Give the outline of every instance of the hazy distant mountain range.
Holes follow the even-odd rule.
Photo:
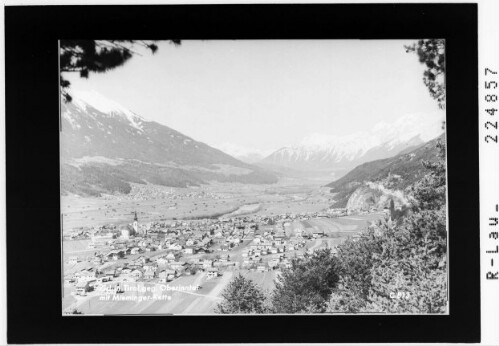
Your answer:
[[[214,148],[186,136],[181,133],[161,124],[147,120],[113,101],[95,92],[72,91],[73,99],[72,103],[61,103],[61,187],[63,192],[87,195],[98,195],[102,193],[130,192],[130,182],[149,183],[181,187],[201,184],[211,181],[253,183],[275,183],[277,179],[275,175],[259,167],[242,162]]]
[[[307,170],[350,169],[365,162],[391,157],[403,151],[412,149],[438,136],[443,132],[442,127],[443,118],[430,114],[413,114],[399,118],[395,123],[381,123],[377,125],[370,131],[360,132],[344,136],[333,136],[317,134],[306,137],[299,145],[280,149],[263,159],[262,163],[288,167],[299,170]]]
[[[225,142],[225,143],[213,146],[241,161],[252,164],[257,163],[261,161],[273,152],[272,150],[260,150],[252,148],[247,148],[243,146]]]
[[[358,165],[370,161],[392,157],[402,152],[407,152],[442,134],[441,124],[442,120],[433,115],[411,115],[403,117],[391,124],[383,123],[377,125],[370,131],[343,136],[329,136],[317,134],[306,137],[299,145],[280,149],[270,154],[264,151],[253,151],[229,144],[219,146],[220,150],[186,136],[164,125],[148,120],[95,92],[85,92],[72,90],[73,101],[61,105],[61,192],[83,195],[99,195],[103,193],[129,193],[131,182],[156,184],[177,187],[193,186],[213,181],[264,184],[277,182],[279,176],[301,177],[320,174],[331,176],[336,172],[338,177]]]

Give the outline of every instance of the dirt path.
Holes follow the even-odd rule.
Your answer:
[[[182,312],[182,314],[203,314],[212,313],[215,305],[223,299],[219,296],[220,294],[230,281],[233,275],[233,272],[225,272],[221,279],[217,284],[208,294],[204,295],[191,292],[183,292],[187,293],[200,296],[200,297],[191,302]]]
[[[218,297],[227,284],[229,283],[233,275],[233,272],[227,271],[223,274],[223,275],[221,279],[217,285],[211,290],[209,296],[216,297]]]

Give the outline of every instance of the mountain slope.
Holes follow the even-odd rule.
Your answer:
[[[179,187],[202,184],[210,181],[256,183],[275,183],[277,178],[263,169],[240,161],[220,151],[159,123],[148,121],[118,104],[94,92],[82,92],[74,91],[74,100],[70,103],[63,103],[61,107],[61,185],[63,192],[89,195],[99,195],[103,193],[127,193],[130,189],[129,182],[148,183]]]
[[[338,169],[350,169],[362,163],[394,156],[399,153],[422,144],[442,134],[441,125],[443,119],[432,114],[413,114],[402,117],[392,124],[382,123],[378,124],[370,131],[356,133],[345,136],[333,136],[317,134],[306,137],[298,146],[282,148],[265,158],[262,162],[303,170]]]
[[[327,185],[335,195],[336,202],[334,207],[345,207],[353,193],[367,182],[383,182],[384,188],[395,190],[401,190],[412,184],[422,178],[428,171],[422,166],[422,161],[435,161],[437,157],[437,140],[445,138],[443,134],[437,138],[426,143],[409,152],[402,153],[391,158],[383,159],[365,163],[358,166],[341,178]]]

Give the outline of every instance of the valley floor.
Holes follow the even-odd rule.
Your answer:
[[[129,196],[96,198],[92,199],[69,196],[62,197],[62,205],[64,234],[77,227],[92,227],[107,224],[131,223],[135,210],[141,223],[178,219],[227,215],[232,218],[251,215],[260,220],[265,216],[318,212],[331,205],[332,197],[327,188],[321,188],[322,182],[306,182],[289,179],[273,185],[215,184],[199,188],[175,189],[156,187],[163,195],[159,198],[148,199],[144,195],[141,200]],[[267,268],[263,270],[238,266],[220,268],[219,276],[210,278],[206,270],[192,275],[182,275],[166,283],[155,279],[126,282],[128,289],[118,294],[104,294],[102,290],[94,290],[82,296],[75,294],[76,283],[64,282],[63,310],[72,307],[85,314],[213,314],[224,289],[235,275],[240,274],[252,280],[267,291],[272,289],[279,270]],[[280,226],[286,235],[286,242],[306,232],[321,232],[322,236],[303,240],[302,245],[284,253],[288,259],[325,247],[332,248],[365,228],[371,222],[383,217],[383,212],[330,218],[316,217],[283,221]],[[102,246],[97,249],[88,247],[91,239],[63,240],[64,278],[96,266],[85,260],[69,265],[70,257],[86,258],[107,253],[112,249],[108,246]],[[182,254],[181,261],[193,262],[218,255],[230,256],[230,260],[240,264],[244,262],[254,239],[243,237],[240,244],[224,252],[217,250],[210,255]],[[169,250],[158,250],[135,255],[129,255],[124,259],[108,263],[118,267],[142,257],[149,258],[168,254]],[[182,291],[171,291],[167,287],[180,287],[189,288]],[[102,284],[100,288],[115,284],[115,280]],[[137,288],[145,287],[144,292],[137,292]],[[261,255],[268,260],[274,255]]]
[[[73,196],[61,196],[61,211],[63,215],[63,232],[67,232],[74,228],[98,226],[111,223],[115,224],[131,222],[135,210],[141,222],[159,221],[177,219],[188,219],[216,217],[234,212],[239,208],[251,205],[260,205],[255,212],[262,215],[274,215],[282,213],[312,212],[321,210],[331,204],[332,198],[328,188],[320,187],[329,181],[325,180],[306,180],[287,178],[280,179],[279,183],[266,185],[230,184],[214,183],[200,187],[182,188],[173,188],[156,185],[147,185],[133,184],[132,194],[120,196],[105,196],[96,198]]]

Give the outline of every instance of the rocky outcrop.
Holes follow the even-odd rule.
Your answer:
[[[383,187],[381,184],[368,182],[356,189],[352,194],[348,200],[346,207],[349,211],[367,211],[372,209],[381,210],[390,207],[390,201],[393,201],[395,209],[401,208],[408,203],[402,191],[398,190],[391,190]]]
[[[371,188],[367,186],[364,186],[357,188],[348,200],[346,208],[352,211],[364,211],[368,210],[372,207],[376,207],[378,203],[381,196],[380,192]]]

